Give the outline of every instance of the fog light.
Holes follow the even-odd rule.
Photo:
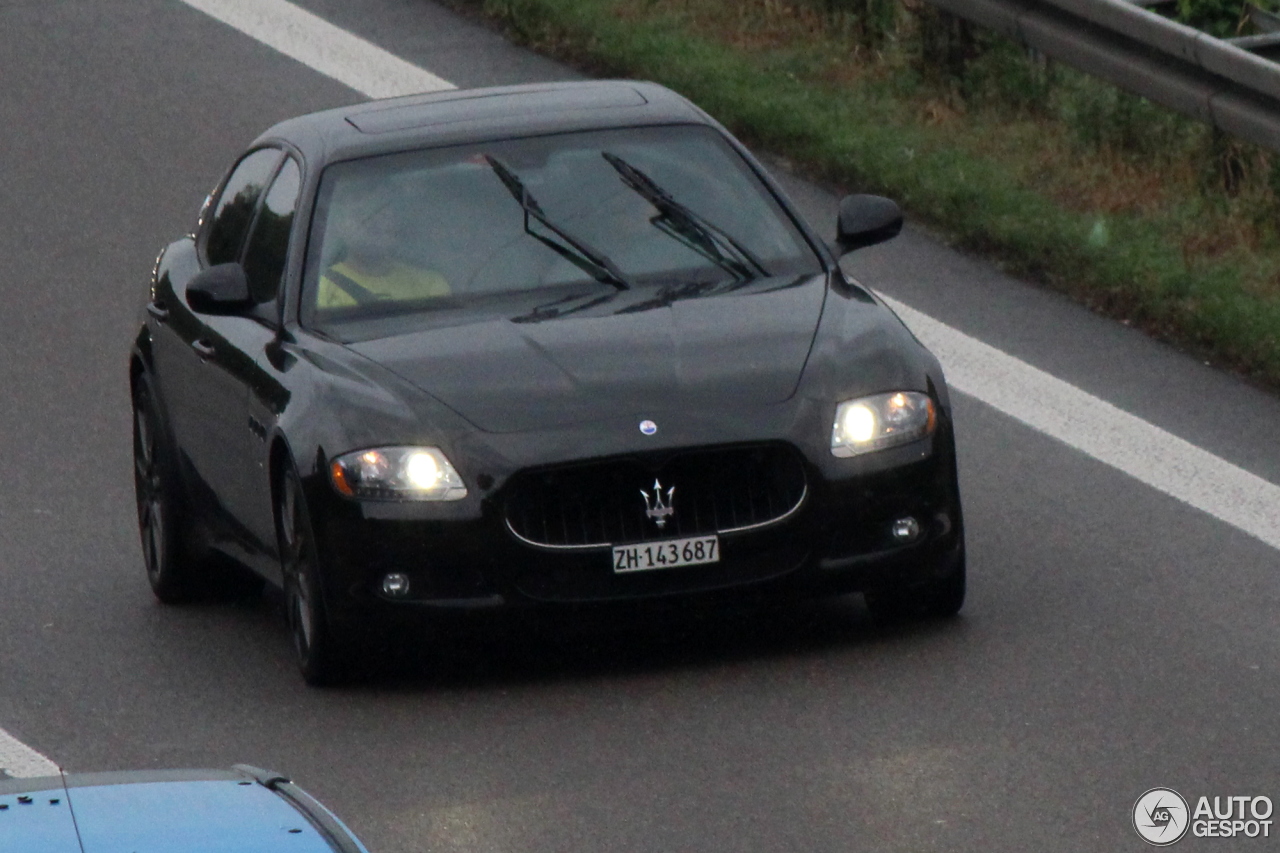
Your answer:
[[[393,597],[402,597],[408,594],[410,587],[410,582],[408,576],[402,573],[389,573],[382,579],[382,591],[387,595]]]
[[[914,540],[920,535],[920,523],[913,517],[907,517],[896,520],[892,525],[891,530],[893,538],[899,542],[909,542]]]

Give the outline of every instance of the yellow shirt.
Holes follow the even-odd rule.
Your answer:
[[[445,279],[437,272],[407,265],[396,261],[384,273],[377,275],[359,271],[342,261],[330,267],[330,271],[339,274],[331,278],[328,271],[320,279],[316,303],[317,308],[349,307],[369,301],[394,300],[412,300],[449,295],[450,290]]]

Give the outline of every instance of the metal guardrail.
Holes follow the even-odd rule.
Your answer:
[[[1054,59],[1175,110],[1210,123],[1223,131],[1280,153],[1280,65],[1246,49],[1244,45],[1217,38],[1168,19],[1132,0],[928,0],[932,5],[1006,35]]]

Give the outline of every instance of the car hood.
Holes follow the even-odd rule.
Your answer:
[[[781,402],[794,396],[813,343],[827,291],[825,275],[761,279],[746,285],[687,285],[683,287],[650,288],[534,306],[522,305],[435,318],[386,337],[347,343],[350,348],[390,370],[452,408],[482,431],[506,433],[556,427],[627,415],[649,417],[666,410],[728,405],[748,407]]]

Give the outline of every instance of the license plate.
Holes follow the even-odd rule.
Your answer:
[[[620,573],[668,568],[718,562],[720,558],[717,535],[677,539],[633,545],[613,546],[614,572]]]

